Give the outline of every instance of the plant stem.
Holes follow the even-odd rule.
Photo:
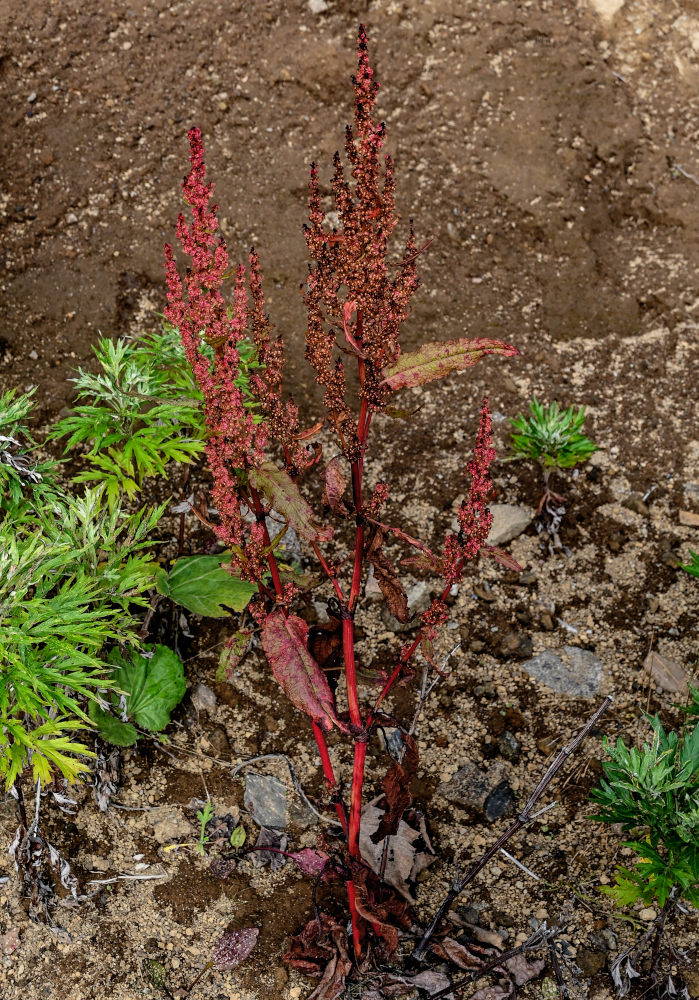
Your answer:
[[[481,856],[472,866],[463,878],[455,881],[434,916],[413,954],[413,958],[419,962],[423,959],[430,939],[455,900],[466,887],[510,838],[532,819],[533,808],[564,763],[577,749],[585,739],[600,717],[612,703],[612,697],[608,695],[577,736],[566,746],[561,749],[537,786],[522,811],[508,829]]]

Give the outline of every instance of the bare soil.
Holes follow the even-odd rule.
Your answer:
[[[421,763],[416,789],[438,857],[421,884],[416,917],[426,919],[450,884],[457,855],[462,870],[503,828],[448,802],[438,787],[469,761],[502,760],[500,739],[507,728],[520,744],[519,757],[503,761],[509,782],[523,804],[555,748],[574,734],[606,692],[616,697],[599,730],[641,739],[645,708],[676,725],[675,694],[650,684],[641,666],[651,645],[691,674],[697,663],[697,581],[675,569],[699,539],[680,511],[699,512],[699,444],[696,438],[697,313],[699,8],[694,0],[546,2],[333,0],[317,15],[306,2],[167,2],[1,0],[0,75],[3,91],[0,202],[2,231],[0,388],[38,386],[40,429],[70,402],[73,369],[90,364],[95,338],[153,329],[164,303],[162,244],[172,236],[191,125],[201,126],[232,257],[243,260],[251,243],[260,250],[271,318],[288,338],[288,384],[309,423],[317,418],[319,395],[303,361],[303,237],[309,160],[318,160],[324,180],[350,114],[356,23],[366,21],[397,173],[399,210],[414,219],[419,241],[437,237],[421,261],[421,286],[404,345],[467,333],[511,340],[523,355],[505,364],[490,358],[466,378],[413,394],[414,418],[380,425],[371,447],[369,479],[387,477],[392,486],[390,515],[406,530],[435,541],[449,525],[485,393],[494,412],[499,454],[507,453],[508,422],[534,396],[589,408],[587,430],[604,449],[579,475],[560,482],[569,507],[562,537],[572,554],[546,557],[532,526],[508,547],[530,576],[528,585],[494,565],[478,564],[456,598],[442,650],[463,639],[456,670],[436,692],[418,732]],[[100,814],[87,789],[78,790],[79,810],[70,818],[46,801],[44,833],[70,860],[84,894],[96,891],[90,880],[132,873],[159,878],[110,882],[77,907],[61,898],[50,925],[30,922],[12,879],[0,887],[0,935],[18,926],[21,945],[0,959],[0,993],[8,1000],[126,1000],[163,995],[143,976],[147,958],[164,963],[172,989],[191,980],[224,930],[249,924],[262,928],[257,950],[239,971],[212,974],[195,987],[197,1000],[304,997],[313,987],[279,961],[289,937],[312,914],[311,887],[287,866],[274,873],[243,863],[227,881],[214,878],[207,859],[157,840],[158,823],[172,820],[184,840],[197,839],[191,800],[211,796],[218,814],[239,811],[254,836],[232,766],[258,753],[288,752],[310,797],[322,803],[323,789],[311,735],[252,655],[229,686],[214,682],[221,632],[195,620],[187,662],[189,678],[215,688],[217,708],[199,713],[187,698],[176,715],[169,747],[141,745],[123,755],[122,809]],[[509,847],[542,881],[499,859],[486,870],[463,901],[481,922],[521,942],[536,921],[570,910],[568,939],[583,972],[581,991],[599,1000],[610,995],[609,962],[616,952],[599,938],[609,928],[621,949],[633,930],[596,890],[624,854],[613,831],[589,823],[588,792],[600,774],[598,732],[551,793],[559,806]],[[501,642],[510,631],[530,637],[534,653],[571,644],[594,652],[605,664],[601,692],[592,700],[566,698],[530,678]],[[536,472],[515,463],[497,468],[498,502],[537,505]],[[390,658],[402,640],[370,605],[364,617],[362,655]],[[673,930],[679,943],[696,947],[697,917],[689,914]],[[0,833],[8,844],[15,828],[13,804],[0,805]],[[314,844],[318,827],[291,827],[295,847]],[[392,708],[410,720],[415,691],[399,693]],[[368,782],[378,787],[386,762],[376,747]],[[347,751],[339,742],[331,752],[347,773]],[[473,588],[485,580],[493,590],[486,601]],[[257,765],[287,781],[281,764]]]

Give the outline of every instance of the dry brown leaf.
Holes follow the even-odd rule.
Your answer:
[[[546,964],[545,959],[537,959],[530,962],[524,954],[519,954],[508,960],[504,963],[505,967],[517,986],[521,986],[539,976]]]
[[[681,664],[652,650],[651,649],[644,662],[644,668],[654,682],[664,690],[671,693],[686,694],[688,690],[688,676]]]
[[[392,886],[409,902],[415,903],[414,887],[417,877],[435,858],[422,814],[412,809],[400,822],[396,835],[388,838],[383,880]],[[366,805],[362,812],[359,843],[361,856],[377,875],[381,870],[385,839],[374,845],[371,835],[378,829],[385,811],[376,804],[382,800],[381,795]]]

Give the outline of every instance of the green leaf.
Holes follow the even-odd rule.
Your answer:
[[[173,651],[162,645],[155,645],[151,655],[135,654],[130,662],[117,650],[113,650],[109,657],[109,662],[114,665],[113,679],[117,687],[126,693],[126,712],[137,725],[152,732],[159,732],[167,726],[170,720],[170,714],[183,697],[186,689],[186,683],[183,662]]]
[[[235,576],[221,567],[225,556],[209,556],[199,555],[179,558],[168,575],[161,569],[156,575],[156,587],[158,592],[186,608],[193,613],[214,618],[228,617],[229,609],[239,612],[243,611],[256,591],[254,585]]]
[[[245,829],[242,825],[238,825],[233,831],[230,837],[230,843],[233,848],[239,848],[244,845],[246,838],[246,833]]]
[[[487,338],[479,338],[472,340],[463,338],[457,340],[433,342],[424,344],[419,351],[401,354],[397,360],[383,371],[383,384],[393,391],[404,388],[414,387],[451,374],[456,371],[465,370],[474,366],[486,355],[497,354],[508,357],[517,356],[519,353],[516,348],[501,341]]]
[[[124,723],[111,713],[103,710],[94,700],[89,706],[88,712],[91,719],[98,729],[103,739],[107,742],[118,747],[126,747],[134,745],[138,738],[138,730],[130,723]]]

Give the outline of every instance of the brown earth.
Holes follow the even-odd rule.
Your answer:
[[[413,394],[422,407],[411,421],[378,428],[369,479],[387,474],[396,522],[430,540],[448,527],[483,393],[491,398],[500,454],[507,450],[507,423],[533,396],[589,407],[588,430],[605,450],[563,487],[570,506],[562,539],[573,554],[544,558],[532,527],[509,547],[534,580],[523,586],[494,565],[479,565],[452,607],[453,630],[464,640],[457,671],[446,681],[418,731],[421,759],[418,789],[438,856],[421,888],[417,916],[425,919],[449,885],[457,852],[464,867],[501,830],[449,803],[437,789],[465,763],[499,758],[503,719],[522,746],[518,760],[505,762],[509,782],[523,803],[544,769],[549,749],[573,735],[598,701],[562,697],[529,677],[502,647],[503,632],[527,634],[536,652],[568,643],[592,650],[606,666],[601,691],[617,698],[601,729],[639,738],[641,709],[660,710],[671,725],[677,695],[650,687],[640,666],[651,644],[690,673],[696,663],[697,582],[674,568],[699,541],[678,515],[699,510],[699,445],[696,439],[697,316],[699,7],[695,0],[560,2],[332,2],[317,15],[303,2],[202,3],[5,0],[0,5],[0,76],[3,92],[0,204],[2,237],[0,387],[37,385],[42,428],[70,401],[70,375],[89,361],[95,337],[155,328],[164,300],[162,245],[172,235],[191,124],[201,126],[232,257],[243,259],[252,243],[261,253],[270,311],[278,329],[288,332],[289,382],[309,423],[318,413],[318,394],[302,361],[304,241],[308,162],[317,159],[324,179],[350,113],[356,22],[366,20],[391,150],[396,155],[399,211],[414,220],[419,241],[437,237],[421,261],[421,289],[405,333],[405,345],[467,333],[505,338],[521,348],[520,360],[484,363],[468,378]],[[305,997],[309,983],[278,962],[289,936],[311,914],[310,887],[286,867],[273,874],[244,865],[224,883],[191,850],[165,851],[153,833],[169,807],[189,840],[197,835],[186,806],[209,793],[219,815],[242,807],[241,785],[230,777],[231,765],[260,752],[289,752],[310,796],[323,799],[312,742],[300,716],[285,706],[253,657],[208,714],[181,707],[170,748],[142,747],[126,754],[120,802],[135,809],[100,813],[85,790],[74,818],[45,805],[45,833],[70,860],[81,882],[134,871],[161,876],[152,882],[117,881],[77,908],[58,905],[51,926],[29,923],[12,882],[0,886],[0,935],[19,926],[20,947],[0,960],[0,991],[6,999],[94,1000],[161,996],[142,975],[147,957],[165,963],[173,986],[190,981],[223,930],[251,923],[262,928],[258,949],[240,971],[209,976],[195,989],[197,999]],[[589,823],[587,794],[599,771],[599,738],[593,738],[553,794],[559,807],[509,848],[543,879],[538,883],[505,861],[491,865],[463,903],[478,910],[479,921],[522,941],[535,921],[571,906],[569,938],[584,973],[582,989],[601,1000],[612,990],[599,930],[610,927],[624,945],[630,930],[595,889],[618,861],[618,837]],[[535,474],[521,465],[498,468],[498,502],[537,504]],[[199,633],[187,660],[192,682],[214,683],[219,633]],[[364,655],[377,650],[388,660],[401,641],[371,607],[364,618]],[[14,834],[13,807],[8,802],[0,818],[3,841]],[[691,916],[677,927],[677,941],[690,943],[698,925]],[[475,597],[475,580],[490,582],[495,600]],[[313,844],[317,830],[295,830],[295,845]],[[378,783],[383,766],[378,750],[368,775]],[[413,702],[402,693],[396,707],[409,720]]]

